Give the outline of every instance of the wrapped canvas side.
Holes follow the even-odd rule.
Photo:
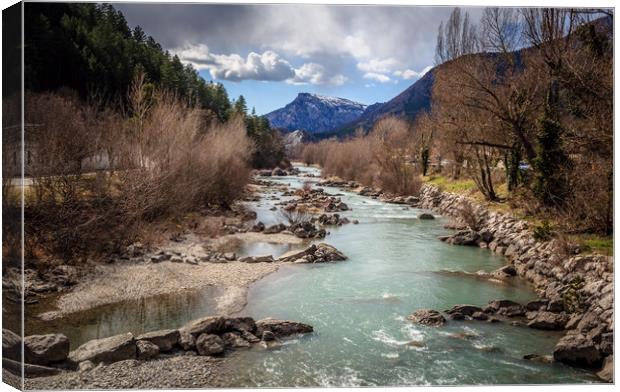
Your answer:
[[[19,389],[23,389],[24,368],[23,363],[23,312],[24,308],[23,271],[23,217],[24,185],[23,175],[24,163],[23,105],[22,75],[23,71],[22,42],[23,4],[20,2],[2,11],[3,49],[2,120],[2,288],[2,382]]]

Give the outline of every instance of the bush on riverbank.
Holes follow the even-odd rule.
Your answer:
[[[408,124],[404,120],[393,117],[387,117],[377,122],[368,136],[359,131],[353,138],[344,141],[326,140],[317,143],[305,145],[301,153],[301,159],[307,164],[321,164],[324,176],[335,176],[348,180],[353,180],[366,185],[380,187],[388,192],[403,195],[416,195],[420,192],[421,181],[419,177],[419,172],[411,163],[411,158],[414,154],[416,149],[416,143]]]
[[[186,105],[173,94],[149,87],[139,75],[132,86],[129,108],[120,113],[108,107],[84,103],[71,94],[49,93],[27,93],[26,98],[26,124],[34,124],[27,134],[25,170],[30,183],[25,188],[25,257],[27,261],[57,257],[69,262],[77,257],[87,257],[119,252],[123,246],[141,238],[147,225],[178,218],[191,211],[203,211],[207,208],[227,209],[241,196],[250,177],[253,142],[247,135],[244,120],[238,115],[223,123],[208,120],[203,110]],[[6,198],[2,209],[5,217],[20,209],[19,198]],[[19,260],[19,252],[11,252],[6,243],[3,254]],[[9,176],[4,178],[3,189],[12,187]]]

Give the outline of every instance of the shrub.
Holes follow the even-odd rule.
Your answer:
[[[534,239],[538,241],[546,241],[551,239],[553,234],[553,230],[551,225],[548,220],[544,220],[541,224],[535,227],[534,226],[533,235]]]

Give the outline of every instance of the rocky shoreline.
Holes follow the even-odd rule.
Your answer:
[[[454,234],[438,238],[449,244],[486,248],[495,253],[506,257],[510,264],[490,273],[481,271],[470,275],[486,280],[504,282],[519,277],[532,284],[540,299],[524,305],[515,303],[505,306],[510,301],[493,299],[485,309],[470,305],[456,305],[460,310],[467,309],[466,314],[453,309],[446,311],[452,320],[474,320],[496,322],[516,317],[520,320],[510,322],[516,325],[524,325],[534,328],[566,331],[550,355],[531,354],[528,359],[558,361],[569,365],[594,370],[603,381],[613,382],[613,257],[594,254],[583,255],[574,250],[567,253],[558,240],[541,241],[535,239],[532,228],[525,222],[505,213],[494,212],[464,196],[441,191],[438,187],[430,184],[423,184],[419,197],[392,195],[356,182],[333,178],[322,180],[319,185],[344,188],[365,196],[391,203],[430,210],[454,220],[446,228],[457,230]],[[445,321],[441,312],[429,309],[422,309],[409,316],[410,320],[428,325],[442,325]],[[418,219],[433,219],[431,214],[421,213]]]
[[[89,373],[100,373],[107,367],[117,368],[116,364],[124,364],[124,368],[137,368],[146,363],[158,360],[160,367],[164,361],[172,364],[187,361],[187,357],[201,356],[215,359],[222,358],[236,350],[245,349],[272,349],[278,347],[282,339],[313,332],[313,327],[307,324],[288,320],[265,319],[256,321],[249,317],[234,317],[208,316],[190,322],[178,329],[154,331],[135,336],[131,333],[127,333],[89,341],[69,352],[69,339],[62,334],[32,335],[22,339],[13,332],[3,329],[3,364],[5,370],[19,374],[21,370],[20,364],[22,344],[24,349],[26,383],[28,387],[37,389],[98,387],[104,385],[108,388],[144,387],[149,384],[136,384],[114,383],[115,377],[88,377]],[[199,384],[182,382],[167,385],[170,380],[158,378],[154,386],[186,387],[209,386],[215,385],[209,380]],[[211,361],[200,361],[206,368],[199,372],[213,375]],[[75,381],[89,379],[92,384]]]
[[[555,329],[562,329],[567,332],[556,345],[553,354],[555,360],[572,365],[597,370],[600,377],[606,381],[613,381],[613,257],[598,255],[564,254],[557,240],[544,241],[536,240],[528,224],[510,215],[491,211],[463,196],[443,192],[433,185],[425,185],[422,189],[418,207],[432,210],[460,221],[461,226],[467,227],[451,236],[442,239],[447,242],[460,245],[479,246],[506,257],[515,273],[532,284],[540,298],[540,308],[530,315],[532,324],[540,327],[551,326]],[[475,222],[475,228],[469,227],[463,220],[463,211],[468,213],[468,219]]]

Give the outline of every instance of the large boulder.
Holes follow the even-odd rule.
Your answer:
[[[563,330],[569,319],[569,316],[565,314],[561,314],[544,311],[539,311],[536,315],[527,325],[532,328],[538,329],[549,330]]]
[[[180,335],[179,331],[170,329],[168,330],[162,330],[150,332],[140,335],[135,340],[142,341],[147,341],[154,344],[158,347],[159,351],[164,352],[170,351],[175,346],[179,343]]]
[[[406,318],[412,321],[420,324],[432,326],[442,326],[446,321],[445,317],[439,312],[435,310],[427,309],[422,309],[415,312]]]
[[[187,325],[183,327],[183,330],[197,338],[200,334],[220,334],[225,332],[225,319],[220,316],[209,316],[191,321]]]
[[[218,355],[223,353],[225,349],[225,342],[219,336],[212,334],[206,333],[202,333],[196,340],[196,348],[199,354],[203,356],[211,356]]]
[[[278,262],[294,262],[309,254],[313,254],[316,249],[316,245],[312,244],[307,248],[303,250],[293,250],[285,253],[278,258]]]
[[[277,337],[283,337],[295,334],[300,334],[313,332],[313,327],[307,324],[288,320],[282,320],[267,318],[256,322],[257,330],[257,336],[262,336],[264,331],[270,331]]]
[[[69,359],[76,363],[88,360],[94,363],[110,363],[128,359],[132,359],[136,357],[136,343],[133,334],[127,333],[104,338],[92,340],[80,346],[69,354]]]
[[[20,336],[11,331],[7,329],[2,329],[2,357],[12,359],[17,361],[21,361],[22,341]]]
[[[325,243],[321,243],[317,245],[316,249],[313,254],[316,259],[323,259],[326,261],[340,261],[348,259],[345,255],[334,247]]]
[[[603,357],[592,340],[586,338],[583,334],[576,332],[570,332],[559,340],[554,349],[553,354],[555,360],[561,362],[575,366],[590,368],[595,368],[600,367]]]
[[[24,344],[27,348],[25,351],[25,361],[32,364],[45,365],[56,362],[61,362],[67,359],[69,353],[70,347],[69,339],[64,334],[48,334],[44,335],[33,335],[25,337]]]

